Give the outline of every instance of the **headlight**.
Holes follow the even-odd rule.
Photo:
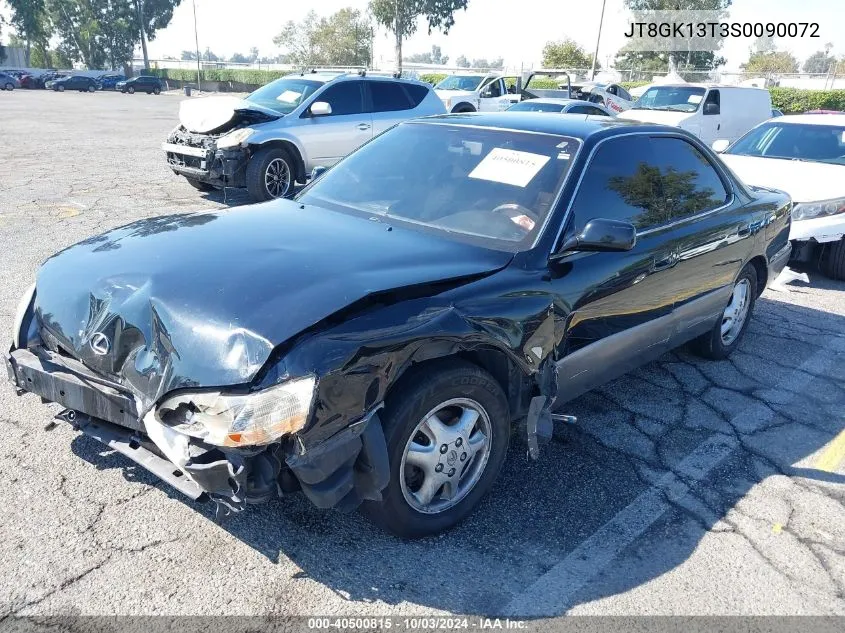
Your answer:
[[[306,424],[312,405],[316,381],[314,376],[297,379],[253,393],[241,395],[212,392],[182,393],[166,400],[155,410],[160,421],[175,430],[213,445],[231,447],[252,446],[269,444],[281,437],[301,430]]]
[[[12,336],[13,344],[16,349],[20,349],[26,342],[25,338],[26,333],[22,332],[23,322],[32,302],[35,291],[35,284],[33,283],[23,294],[20,299],[16,311],[13,326]]]
[[[797,220],[808,219],[832,215],[845,212],[845,198],[841,198],[831,200],[812,202],[794,204],[792,211],[792,219]]]
[[[255,131],[251,128],[240,128],[229,133],[217,140],[217,147],[220,149],[225,149],[238,146],[240,145],[251,136]]]

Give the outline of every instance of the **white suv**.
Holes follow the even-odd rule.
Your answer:
[[[516,89],[517,76],[507,77],[498,74],[465,72],[447,76],[434,87],[437,95],[443,102],[447,110],[452,113],[502,111],[506,110],[520,99]],[[512,79],[511,88],[507,86],[506,79]]]
[[[304,73],[284,77],[260,88],[243,99],[222,96],[182,101],[180,109],[180,124],[171,132],[163,146],[170,168],[199,190],[208,190],[229,187],[245,187],[255,202],[286,196],[293,192],[296,183],[305,183],[312,170],[318,166],[329,167],[383,131],[402,121],[426,115],[443,114],[446,110],[429,85],[418,81],[342,73]]]

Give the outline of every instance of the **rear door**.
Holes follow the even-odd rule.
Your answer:
[[[327,102],[331,107],[331,114],[323,116],[312,116],[309,107],[301,116],[301,124],[294,131],[302,142],[308,157],[307,170],[319,165],[329,167],[373,137],[373,115],[365,111],[363,85],[362,80],[346,80],[331,84],[314,98],[312,102]]]

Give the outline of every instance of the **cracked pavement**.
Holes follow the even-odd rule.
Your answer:
[[[469,521],[441,537],[406,543],[380,532],[361,516],[319,511],[298,494],[245,512],[221,526],[213,521],[213,508],[192,503],[131,462],[61,424],[52,432],[42,430],[58,409],[0,388],[0,487],[8,496],[0,521],[0,616],[91,614],[520,614],[540,617],[561,614],[845,614],[845,468],[833,442],[845,427],[845,285],[810,272],[811,284],[794,283],[789,292],[767,291],[759,301],[742,346],[727,362],[707,362],[681,349],[567,405],[579,424],[558,428],[537,462],[527,462],[525,441],[516,432],[499,484]],[[0,332],[8,336],[17,301],[41,261],[66,245],[137,218],[246,203],[244,193],[201,194],[167,170],[159,145],[176,121],[177,96],[53,93],[21,90],[0,95],[0,133],[5,150],[0,169]]]

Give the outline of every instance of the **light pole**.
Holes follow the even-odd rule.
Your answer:
[[[592,62],[591,75],[591,80],[595,78],[597,58],[598,54],[602,27],[603,21],[603,17],[605,9],[606,0],[602,0],[602,5],[600,21],[597,37],[596,45],[594,54]]]
[[[192,0],[193,8],[194,25],[195,35],[195,40],[197,60],[197,70],[198,92],[201,91],[201,70],[200,53],[198,41],[197,21],[196,16],[196,0]]]

